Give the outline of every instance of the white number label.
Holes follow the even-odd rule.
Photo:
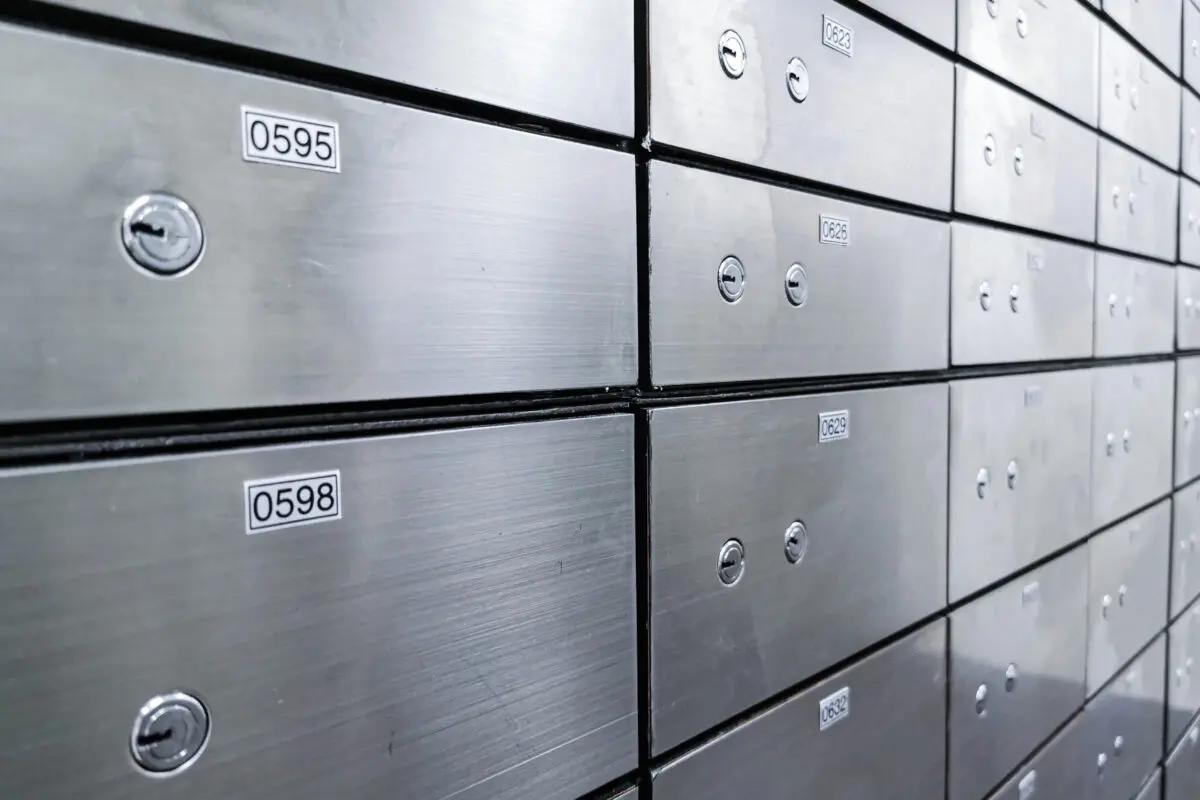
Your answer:
[[[850,245],[850,223],[848,219],[830,215],[819,215],[819,239],[821,243],[845,246]]]
[[[242,106],[243,159],[249,162],[276,164],[340,173],[338,123],[317,121]]]
[[[823,731],[847,718],[850,712],[850,687],[843,688],[819,701],[819,718],[820,730]]]
[[[245,482],[246,534],[253,534],[268,530],[341,518],[340,489],[340,471],[334,470],[329,472],[272,478]]]
[[[849,410],[844,410],[819,413],[819,443],[849,438]]]
[[[853,57],[854,41],[854,30],[838,22],[827,15],[823,15],[822,33],[823,39],[823,44],[849,57]]]

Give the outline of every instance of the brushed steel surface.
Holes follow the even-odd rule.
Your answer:
[[[650,132],[654,141],[913,204],[945,210],[950,206],[953,76],[951,61],[831,0],[770,0],[749,5],[741,0],[649,0]],[[729,28],[741,35],[746,47],[746,72],[736,80],[727,76],[720,65],[717,40]],[[824,14],[854,30],[853,58],[821,44]],[[807,68],[811,90],[803,104],[793,101],[785,79],[788,61],[799,57]]]
[[[1173,350],[1174,326],[1175,279],[1173,267],[1146,260],[1100,252],[1095,256],[1094,329],[1094,352],[1097,358],[1156,353],[1168,353]]]
[[[1087,688],[1089,696],[1097,691],[1148,642],[1166,626],[1168,615],[1168,591],[1171,515],[1171,501],[1165,500],[1093,538],[1088,542],[1088,627]]]
[[[1173,441],[1174,364],[1170,362],[1098,368],[1093,369],[1092,455],[1091,459],[1093,527],[1098,528],[1169,492],[1171,488],[1171,456]],[[1129,449],[1124,447],[1124,433],[1129,432]]]
[[[1174,465],[1176,486],[1182,486],[1200,475],[1200,421],[1200,356],[1179,359],[1177,363]]]
[[[1100,83],[1099,128],[1171,169],[1179,168],[1180,160],[1180,136],[1181,92],[1178,80],[1140,52],[1112,27],[1105,23],[1100,29]]]
[[[654,385],[773,379],[818,375],[940,369],[947,365],[947,316],[929,311],[947,306],[950,233],[944,222],[892,212],[661,162],[650,163],[650,363]],[[738,302],[728,303],[717,289],[716,272],[724,257],[735,255],[746,269],[745,290]],[[850,244],[843,246],[820,243],[820,215],[834,215],[850,221]],[[785,294],[785,276],[791,265],[799,263],[807,273],[808,299],[801,308],[794,305]]]
[[[863,0],[865,5],[872,7],[920,34],[927,37],[946,49],[953,50],[955,46],[955,0],[925,0],[915,3],[910,0]]]
[[[1179,261],[1200,266],[1200,185],[1184,177],[1179,178],[1179,219],[1178,223]]]
[[[1082,716],[1077,716],[1034,755],[1001,787],[990,796],[988,800],[1069,800],[1086,797],[1085,793],[1091,782],[1091,770],[1095,768],[1090,762]]]
[[[654,773],[653,794],[659,800],[721,800],[748,796],[759,800],[790,800],[799,797],[875,800],[883,798],[942,798],[944,793],[945,673],[946,624],[940,619],[680,757]],[[819,723],[819,701],[845,688],[849,689],[850,715],[822,732]]]
[[[1200,595],[1200,482],[1178,489],[1173,496],[1173,509],[1170,604],[1170,617],[1175,618]]]
[[[634,14],[631,6],[606,0],[578,0],[565,5],[534,0],[510,0],[499,6],[487,0],[410,0],[386,4],[371,0],[288,0],[285,11],[266,0],[49,0],[55,3],[292,57],[625,135],[634,133]]]
[[[1186,0],[1157,0],[1151,3],[1140,0],[1103,0],[1102,5],[1104,13],[1147,49],[1177,77],[1180,71],[1180,45],[1182,5]]]
[[[1189,724],[1200,710],[1200,603],[1194,603],[1173,622],[1168,630],[1167,713],[1167,746],[1172,746],[1183,736]]]
[[[1187,733],[1168,755],[1165,766],[1165,787],[1164,800],[1194,800],[1200,796],[1200,720],[1188,728]]]
[[[1040,3],[996,3],[990,6],[982,0],[957,0],[958,52],[969,60],[1025,89],[1087,124],[1095,127],[1098,118],[1099,21],[1078,2]],[[1017,23],[1018,18],[1025,21],[1020,29]]]
[[[1088,791],[1081,796],[1089,800],[1127,800],[1135,795],[1151,775],[1163,753],[1162,740],[1164,701],[1165,635],[1160,637],[1084,707],[1083,720],[1091,768]],[[1098,769],[1098,758],[1105,755],[1104,770]],[[1122,742],[1121,753],[1117,754],[1115,744],[1119,736]]]
[[[1200,98],[1190,91],[1181,91],[1181,159],[1180,170],[1194,180],[1200,180]]]
[[[1073,120],[1047,108],[963,65],[956,66],[955,211],[1092,242],[1096,229],[1095,198],[1097,177],[1096,134]],[[988,146],[994,140],[994,160],[989,165]],[[1022,160],[1021,174],[1017,173],[1016,158],[1019,150]]]
[[[253,796],[259,798],[573,798],[635,768],[637,752],[632,416],[609,416],[87,465],[6,471],[0,477],[0,504],[5,510],[0,551],[0,702],[6,722],[0,726],[0,795],[13,798],[224,798]],[[127,753],[132,719],[147,697],[179,686],[191,689],[207,703],[214,722],[206,754],[168,783],[143,777]],[[246,536],[242,481],[331,469],[341,469],[342,519]]]
[[[1021,576],[958,609],[950,614],[949,800],[975,800],[984,796],[1083,704],[1086,648],[1087,592],[1087,557],[1084,548],[1077,548],[1028,574]],[[982,714],[976,699],[981,686],[987,689]],[[1006,680],[1006,671],[1016,669],[1016,680]]]
[[[946,512],[947,386],[921,385],[875,390],[659,409],[649,411],[650,658],[652,750],[658,754],[941,608],[946,600]],[[722,585],[715,565],[721,544],[734,536],[745,545],[745,573],[734,586]],[[818,443],[818,414],[843,410],[849,411],[849,438]],[[798,564],[789,563],[785,553],[785,530],[798,519],[808,528],[808,552]]]
[[[1185,0],[1183,4],[1182,21],[1183,37],[1182,60],[1182,76],[1186,84],[1194,91],[1200,91],[1200,8],[1191,0]]]
[[[1071,371],[953,381],[950,388],[949,597],[953,602],[1071,543],[1090,532],[1091,512],[1089,460],[1091,456],[1091,376],[1088,370]],[[987,469],[988,483],[981,491],[978,471]],[[1016,468],[1012,481],[1007,474],[1011,464]]]
[[[1101,139],[1099,146],[1099,176],[1097,200],[1097,240],[1100,244],[1137,254],[1174,262],[1177,242],[1178,177],[1160,166],[1112,142]]]
[[[1092,353],[1092,319],[1094,255],[1092,249],[957,221],[951,225],[951,361],[956,365],[1091,357]],[[988,285],[990,298],[985,305],[981,298],[981,286]]]
[[[1163,775],[1161,769],[1156,769],[1136,797],[1135,800],[1161,800],[1163,791]]]
[[[30,77],[0,84],[5,175],[0,190],[0,421],[621,385],[636,381],[636,281],[634,163],[630,155],[79,40],[0,25],[0,64]],[[116,237],[126,203],[149,190],[167,190],[190,202],[205,226],[206,252],[191,272],[169,281],[133,268]],[[341,165],[339,174],[242,161],[239,106],[244,103],[340,123]],[[140,98],[136,113],[127,108],[132,85]]]

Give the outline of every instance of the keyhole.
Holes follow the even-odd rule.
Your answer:
[[[173,734],[173,728],[168,728],[163,731],[158,731],[140,735],[136,739],[136,743],[138,747],[150,747],[166,741],[172,738]]]
[[[129,230],[134,233],[139,234],[147,234],[159,238],[166,238],[166,228],[154,226],[141,220],[130,223]]]

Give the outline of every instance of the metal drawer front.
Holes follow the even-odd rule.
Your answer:
[[[1200,265],[1200,186],[1181,176],[1179,180],[1179,221],[1178,226],[1179,260],[1186,263]]]
[[[799,796],[845,800],[877,800],[881,798],[940,798],[944,796],[945,734],[945,669],[946,625],[940,620],[870,656],[663,767],[653,778],[654,796],[660,800],[724,800],[735,797],[753,797],[759,800],[791,800]],[[835,701],[845,692],[847,714],[822,727],[824,701]]]
[[[863,0],[865,5],[872,7],[909,28],[929,38],[943,47],[953,51],[955,44],[955,0],[924,0],[919,3],[914,3],[909,0]]]
[[[567,5],[525,0],[504,3],[502,11],[488,0],[411,0],[383,4],[370,0],[288,0],[286,14],[280,14],[268,0],[160,0],[132,3],[121,0],[50,0],[57,3],[288,56],[625,135],[634,134],[633,14],[630,6],[605,0],[580,0]]]
[[[975,63],[1037,95],[1056,107],[1092,126],[1096,125],[1098,117],[1097,92],[1099,24],[1097,18],[1078,3],[1025,4],[1007,3],[988,4],[974,0],[958,0],[958,52]]]
[[[951,61],[831,0],[774,1],[748,5],[741,0],[649,0],[649,29],[651,92],[650,131],[657,142],[945,211],[950,205],[953,77]],[[831,31],[841,31],[837,49],[822,44],[827,20]]]
[[[1172,618],[1178,616],[1200,593],[1200,483],[1177,490],[1173,496],[1172,574],[1171,587],[1170,614]]]
[[[945,604],[946,542],[947,386],[920,386],[651,410],[650,415],[650,628],[652,750],[661,752],[939,609]],[[741,548],[743,569],[725,568]]]
[[[1190,722],[1200,710],[1200,603],[1196,603],[1184,612],[1170,627],[1168,633],[1167,720],[1167,744],[1171,745],[1177,742],[1184,734]]]
[[[1181,266],[1176,268],[1177,285],[1176,344],[1178,350],[1190,350],[1200,348],[1200,270]]]
[[[1099,146],[1099,190],[1097,198],[1097,240],[1101,245],[1173,262],[1175,258],[1178,203],[1178,179],[1174,174],[1112,142],[1101,140]]]
[[[990,796],[988,800],[1065,800],[1084,797],[1091,780],[1090,759],[1082,716],[1072,721],[1028,761],[998,790]]]
[[[1200,180],[1200,99],[1190,91],[1181,91],[1182,143],[1181,170],[1193,179]]]
[[[0,185],[0,297],[0,420],[282,405],[631,384],[636,380],[636,270],[633,159],[628,155],[122,49],[0,26],[0,64],[32,77],[0,86],[0,103],[5,109],[6,178]],[[135,266],[120,242],[123,209],[142,194],[163,190],[184,199],[203,222],[204,254],[192,270],[168,280]],[[241,156],[242,104],[340,124],[340,173],[246,161]],[[127,113],[130,86],[136,86],[143,112]],[[177,113],[180,93],[188,97],[189,114]]]
[[[1165,765],[1166,775],[1166,788],[1164,800],[1194,800],[1200,796],[1200,720],[1188,729],[1186,734],[1169,755]]]
[[[1200,7],[1190,0],[1184,0],[1183,7],[1183,77],[1187,85],[1195,91],[1200,91]]]
[[[1084,708],[1083,719],[1091,766],[1088,791],[1079,796],[1094,800],[1127,800],[1136,794],[1153,771],[1162,754],[1162,736],[1164,693],[1165,636],[1161,636]]]
[[[1181,6],[1185,0],[1162,0],[1158,2],[1144,2],[1140,0],[1102,0],[1103,12],[1148,50],[1174,74],[1178,75],[1180,71],[1179,49],[1181,29]]]
[[[1093,528],[1099,527],[1171,491],[1171,451],[1173,441],[1174,363],[1168,362],[1093,369],[1092,478]]]
[[[982,797],[1025,758],[1084,702],[1087,602],[1087,557],[1082,547],[996,589],[951,613],[949,800],[974,800]]]
[[[0,727],[0,796],[66,798],[160,798],[165,786],[135,770],[129,755],[131,722],[146,699],[178,688],[197,692],[214,720],[206,752],[169,784],[177,797],[241,797],[249,785],[260,798],[572,798],[635,768],[637,751],[632,417],[609,416],[68,467],[8,471],[0,475],[0,500],[7,522],[0,565],[1,706],[9,724]],[[243,481],[281,481],[283,476],[328,476],[337,469],[336,518],[246,535],[264,504],[243,499]],[[274,495],[279,511],[299,493]]]
[[[1089,564],[1088,606],[1090,618],[1089,627],[1087,685],[1089,696],[1100,689],[1125,663],[1167,624],[1167,584],[1169,567],[1171,510],[1169,501],[1164,501],[1091,539],[1088,544]]]
[[[950,228],[943,222],[848,203],[656,161],[650,166],[650,325],[652,381],[657,385],[786,378],[816,375],[938,369],[947,365],[947,319],[929,309],[946,309]],[[721,291],[719,273],[733,257],[744,274],[741,296],[731,303]],[[831,225],[844,225],[850,236],[846,246],[821,242]],[[913,291],[897,291],[897,275]]]
[[[1102,25],[1100,33],[1100,95],[1099,128],[1155,160],[1173,169],[1179,167],[1180,147],[1180,87],[1176,79],[1145,56],[1108,25]]]
[[[1110,357],[1154,353],[1170,353],[1173,349],[1174,323],[1172,309],[1175,297],[1174,268],[1150,261],[1101,252],[1096,254],[1096,271],[1094,299],[1095,334],[1094,349],[1096,357]]]
[[[957,122],[955,138],[955,209],[959,212],[1089,241],[1095,235],[1096,135],[1083,126],[964,66],[957,66]]]
[[[1175,425],[1175,486],[1181,486],[1200,475],[1200,391],[1200,356],[1177,360],[1177,391]]]
[[[1092,352],[1093,253],[1092,249],[970,224],[957,222],[952,224],[951,269],[951,359],[955,365],[1090,357]]]
[[[1086,535],[1090,531],[1091,505],[1090,496],[1091,376],[1088,370],[954,381],[950,388],[949,598],[955,601]]]

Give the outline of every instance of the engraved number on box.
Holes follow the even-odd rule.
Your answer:
[[[819,237],[821,243],[845,246],[850,245],[850,223],[848,219],[835,216],[822,214],[819,218]]]
[[[850,687],[845,687],[819,701],[819,718],[820,730],[823,731],[848,718],[850,711]]]
[[[246,534],[254,534],[265,531],[341,518],[340,485],[340,470],[332,470],[327,472],[262,479],[244,482],[246,525]]]
[[[819,413],[819,434],[818,441],[821,443],[849,438],[849,410],[844,410]]]
[[[823,15],[822,28],[823,44],[849,57],[854,57],[854,33],[853,29],[836,21],[827,15]]]
[[[249,162],[266,163],[332,172],[340,172],[338,123],[313,120],[242,106],[242,122],[243,159]]]

